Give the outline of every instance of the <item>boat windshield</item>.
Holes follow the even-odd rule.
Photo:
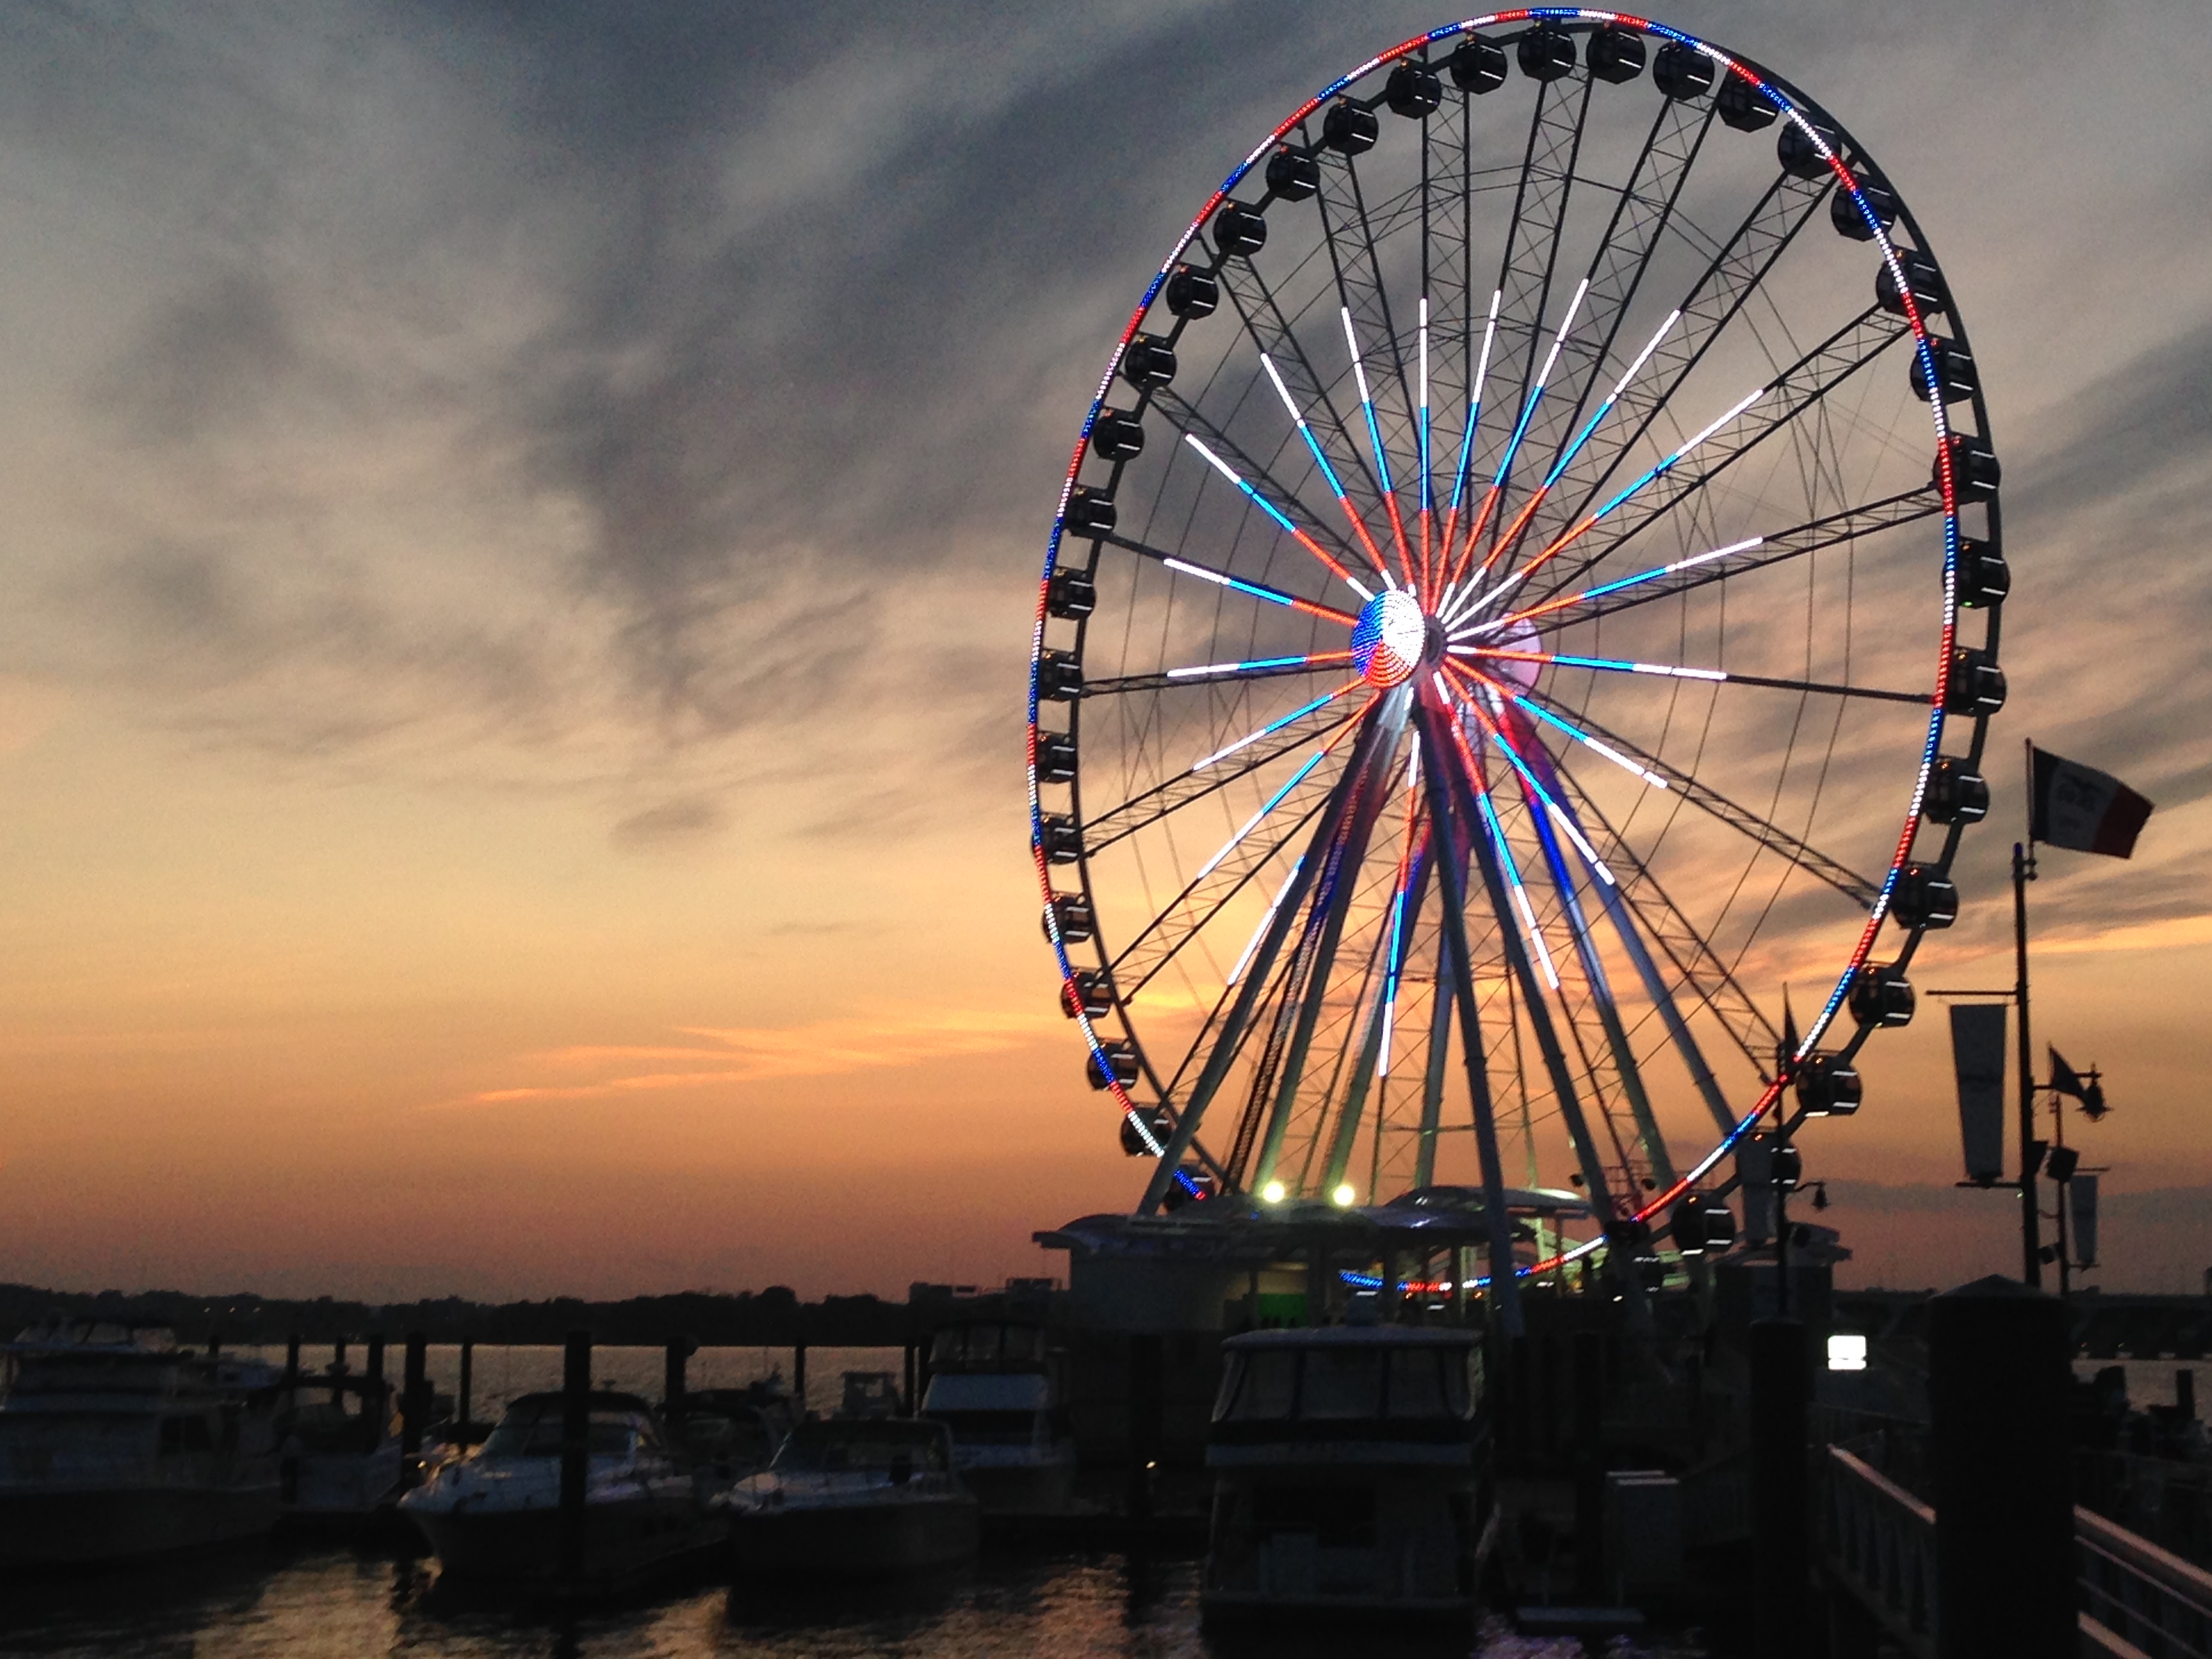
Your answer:
[[[1325,1421],[1463,1419],[1469,1413],[1472,1349],[1440,1346],[1346,1346],[1258,1348],[1231,1353],[1214,1413],[1216,1422]]]
[[[946,1468],[945,1432],[933,1425],[888,1419],[833,1420],[796,1424],[777,1453],[771,1468],[782,1472],[826,1472],[888,1470],[902,1466],[916,1472],[941,1471]]]
[[[483,1443],[483,1455],[488,1458],[558,1455],[562,1449],[563,1415],[557,1401],[550,1407],[524,1402],[511,1407]],[[587,1430],[587,1454],[597,1456],[627,1456],[641,1441],[649,1442],[652,1437],[634,1413],[594,1409],[590,1415]]]

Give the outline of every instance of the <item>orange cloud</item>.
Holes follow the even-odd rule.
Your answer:
[[[582,1082],[531,1083],[477,1091],[448,1105],[486,1105],[538,1099],[579,1099],[649,1091],[698,1089],[797,1077],[819,1077],[1004,1051],[1054,1030],[1059,1022],[1033,1012],[955,1012],[925,1018],[890,1021],[832,1020],[787,1028],[678,1028],[684,1034],[709,1039],[714,1047],[576,1045],[523,1056],[524,1060],[566,1068],[611,1067],[622,1061],[686,1060],[706,1063],[692,1069],[626,1073]]]

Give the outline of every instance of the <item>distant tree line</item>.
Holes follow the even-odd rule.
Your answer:
[[[694,1291],[599,1303],[568,1297],[489,1305],[454,1297],[379,1306],[329,1297],[289,1301],[249,1294],[205,1296],[170,1291],[70,1292],[0,1283],[0,1339],[56,1316],[171,1328],[180,1341],[198,1346],[214,1337],[227,1344],[276,1344],[295,1334],[315,1345],[380,1334],[393,1343],[417,1330],[434,1343],[552,1344],[582,1328],[602,1344],[657,1346],[687,1335],[702,1346],[791,1345],[896,1346],[921,1328],[908,1305],[865,1294],[803,1303],[788,1286],[726,1294]]]

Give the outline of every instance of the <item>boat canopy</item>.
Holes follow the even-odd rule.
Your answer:
[[[770,1465],[778,1473],[909,1469],[917,1472],[940,1472],[950,1466],[950,1437],[943,1424],[922,1419],[831,1419],[795,1424]]]

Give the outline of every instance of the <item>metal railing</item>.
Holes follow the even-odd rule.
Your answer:
[[[2103,1517],[2199,1566],[2212,1566],[2212,1466],[2118,1450],[2081,1449],[2075,1454],[2075,1489],[2077,1500]]]
[[[1825,1551],[1830,1572],[1846,1585],[1893,1639],[1917,1659],[1931,1659],[1936,1650],[1938,1608],[1935,1510],[1850,1451],[1831,1444],[1826,1452],[1826,1479],[1821,1482]]]
[[[2212,1659],[2212,1574],[2078,1504],[2075,1511],[2083,1618],[2150,1659]],[[2106,1644],[2101,1650],[2127,1652]]]
[[[1829,1576],[1868,1609],[1887,1637],[1918,1659],[1933,1659],[1940,1607],[1935,1510],[1851,1451],[1832,1444],[1827,1449],[1820,1489],[1824,1551]],[[2212,1573],[2078,1504],[2074,1508],[2082,1652],[2117,1659],[2212,1659]]]

